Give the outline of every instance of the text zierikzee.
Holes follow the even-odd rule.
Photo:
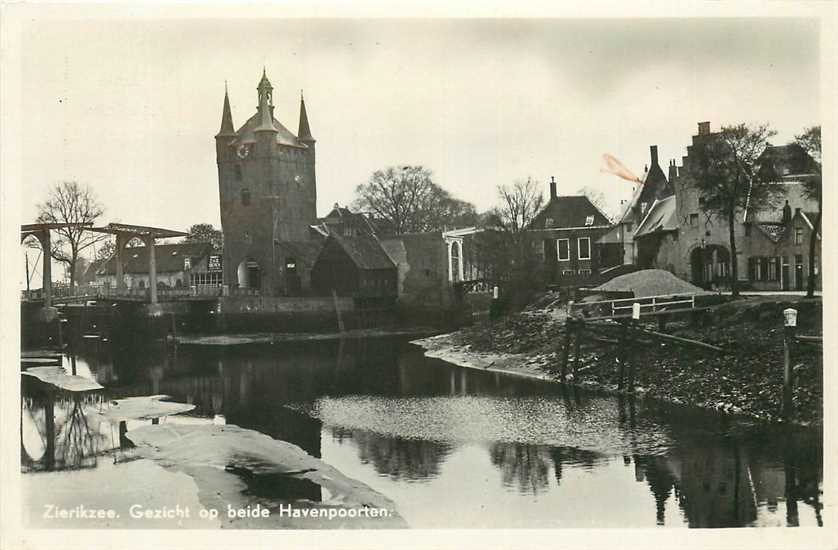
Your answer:
[[[42,518],[47,519],[119,519],[121,515],[112,508],[92,508],[81,504],[71,508],[64,508],[51,504],[45,504]],[[145,507],[139,504],[129,506],[128,513],[132,519],[152,520],[167,519],[188,519],[194,517],[190,508],[186,506],[177,505],[173,507],[169,506],[155,507]],[[234,507],[228,504],[223,514],[229,519],[260,518],[268,518],[271,514],[270,510],[258,504],[241,508]],[[201,519],[216,519],[222,514],[219,510],[212,508],[201,508],[196,516]]]

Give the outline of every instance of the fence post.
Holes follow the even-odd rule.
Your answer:
[[[573,325],[575,334],[574,341],[574,358],[572,367],[573,371],[574,383],[578,383],[577,380],[578,368],[580,360],[579,356],[582,336],[584,327],[584,322],[580,319],[574,319]]]
[[[786,420],[790,419],[793,413],[792,386],[792,347],[795,337],[797,321],[797,310],[792,308],[788,308],[783,311],[784,319],[784,374],[783,397],[783,416]]]

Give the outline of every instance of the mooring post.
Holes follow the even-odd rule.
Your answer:
[[[127,421],[123,420],[119,422],[119,439],[120,449],[125,449],[130,447],[129,441],[126,436],[127,430]]]
[[[797,310],[792,308],[788,308],[783,311],[784,319],[784,375],[783,398],[783,416],[786,420],[790,419],[793,413],[792,386],[792,347],[795,336],[797,321]]]

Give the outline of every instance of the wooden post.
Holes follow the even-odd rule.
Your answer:
[[[580,348],[582,335],[584,327],[583,321],[574,319],[573,323],[574,331],[574,349],[573,372],[574,382],[577,382],[578,367],[580,360]]]
[[[784,374],[783,397],[783,419],[788,420],[793,416],[793,404],[792,393],[793,389],[792,378],[793,374],[792,365],[792,347],[795,337],[797,318],[797,311],[792,308],[788,308],[783,311],[784,317]]]
[[[337,294],[335,289],[333,287],[332,291],[332,295],[335,309],[338,323],[339,333],[345,333],[345,328],[340,309]]]
[[[562,382],[566,382],[567,366],[569,358],[572,332],[572,320],[568,319],[565,326],[566,333],[565,338],[562,355],[560,377]]]
[[[619,369],[618,372],[618,391],[622,391],[625,374],[625,365],[627,356],[626,349],[628,341],[628,324],[626,320],[621,323],[621,330],[619,347],[618,352]]]

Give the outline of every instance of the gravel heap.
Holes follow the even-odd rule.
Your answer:
[[[680,279],[668,271],[656,269],[646,269],[619,276],[595,288],[594,290],[617,292],[634,292],[635,297],[655,296],[677,294],[707,294],[703,289]]]

